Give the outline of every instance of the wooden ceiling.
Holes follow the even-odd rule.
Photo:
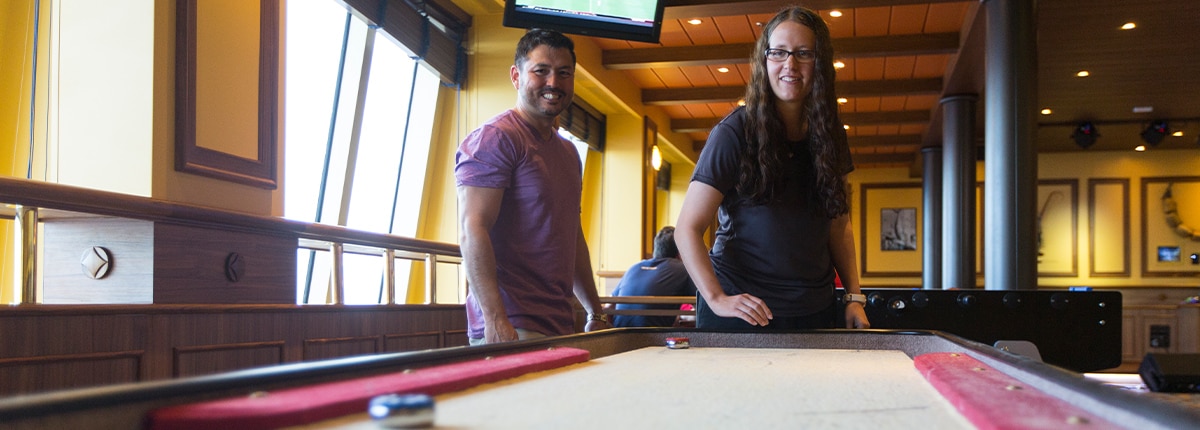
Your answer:
[[[1038,0],[1038,107],[1052,109],[1051,115],[1039,115],[1038,152],[1083,151],[1070,137],[1075,126],[1084,121],[1093,121],[1101,136],[1088,151],[1129,150],[1141,142],[1139,132],[1154,119],[1167,119],[1171,131],[1183,131],[1184,137],[1169,136],[1154,149],[1197,149],[1200,126],[1200,57],[1200,2],[1189,0]],[[858,167],[913,166],[923,146],[941,144],[940,100],[944,94],[976,93],[980,96],[977,139],[981,145],[986,118],[983,82],[986,17],[981,4],[975,1],[909,0],[810,0],[802,4],[820,12],[830,26],[838,59],[846,65],[837,72],[837,93],[848,101],[840,107]],[[671,118],[670,129],[689,135],[699,148],[713,124],[737,105],[749,75],[748,54],[762,26],[777,10],[794,2],[765,1],[668,0],[660,43],[652,44],[595,38],[603,53],[605,67],[624,71],[642,90],[643,103],[662,107]],[[1134,30],[1118,29],[1126,21],[1138,24]],[[1134,107],[1153,107],[1153,112],[1134,112]],[[1075,77],[1078,70],[1089,70],[1089,78]]]

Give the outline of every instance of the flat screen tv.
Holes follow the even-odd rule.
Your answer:
[[[565,33],[653,43],[658,43],[665,0],[506,0],[503,21],[503,25],[510,27],[552,29]]]

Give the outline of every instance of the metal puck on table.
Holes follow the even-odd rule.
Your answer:
[[[433,397],[425,394],[388,394],[374,397],[369,401],[368,413],[379,426],[390,428],[412,428],[429,427],[433,425],[435,414],[434,408],[435,404]]]
[[[689,338],[685,337],[667,337],[666,340],[666,347],[670,349],[686,349],[690,347]]]

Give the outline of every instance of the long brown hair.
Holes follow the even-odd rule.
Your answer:
[[[835,81],[834,59],[830,33],[826,24],[816,12],[802,7],[790,7],[783,10],[767,23],[750,56],[751,78],[746,90],[745,141],[737,190],[752,202],[761,203],[774,199],[782,182],[782,160],[788,149],[785,126],[776,108],[776,98],[770,85],[766,65],[765,52],[769,47],[770,36],[779,24],[790,21],[809,27],[816,35],[814,78],[810,93],[805,100],[804,110],[808,127],[808,144],[812,154],[817,202],[830,219],[848,213],[849,207],[845,181],[837,167],[847,162],[838,159],[842,145],[847,145],[845,131],[839,118],[834,87]]]

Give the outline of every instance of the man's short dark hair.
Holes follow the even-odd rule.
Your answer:
[[[675,228],[671,226],[665,226],[656,235],[654,239],[654,243],[653,258],[678,258],[679,254],[677,246],[674,240],[674,234]]]
[[[535,28],[528,30],[518,43],[514,59],[514,64],[520,68],[528,57],[529,53],[540,46],[545,45],[551,48],[563,48],[568,49],[572,57],[572,62],[576,62],[576,55],[574,49],[574,44],[571,39],[559,32],[552,30]]]

